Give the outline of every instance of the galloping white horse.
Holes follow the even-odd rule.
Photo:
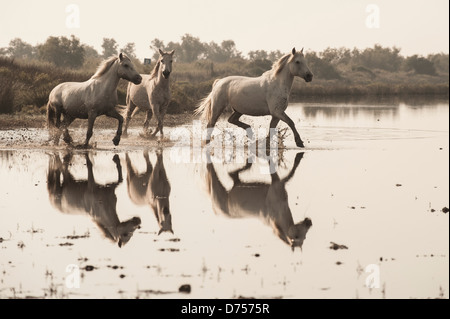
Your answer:
[[[47,176],[47,185],[50,202],[54,207],[63,213],[89,215],[106,237],[115,242],[121,247],[127,243],[131,238],[135,230],[140,227],[141,221],[140,217],[134,217],[126,221],[121,222],[118,217],[116,209],[117,199],[115,192],[116,187],[123,182],[121,164],[117,153],[113,158],[117,168],[118,175],[117,182],[101,185],[96,183],[93,172],[93,165],[89,158],[88,152],[84,154],[87,170],[87,179],[75,179],[68,169],[71,164],[73,153],[68,153],[64,158],[62,163],[59,154],[55,154],[50,158]]]
[[[126,155],[127,173],[127,188],[130,199],[138,206],[149,205],[154,213],[160,228],[157,235],[159,235],[163,232],[169,232],[173,234],[172,224],[169,199],[171,188],[170,184],[168,180],[164,166],[162,151],[157,151],[157,160],[155,166],[153,167],[150,161],[148,151],[144,151],[144,156],[146,164],[146,172],[139,174],[132,164],[128,152]]]
[[[302,158],[304,153],[301,152],[296,155],[293,167],[286,177],[281,180],[275,169],[271,176],[271,184],[267,184],[262,182],[242,182],[239,177],[239,173],[249,169],[253,165],[250,161],[242,168],[229,173],[233,181],[233,187],[227,191],[221,182],[216,172],[212,161],[208,159],[207,169],[207,173],[205,181],[211,199],[214,212],[231,218],[236,218],[255,217],[260,219],[266,224],[272,227],[275,233],[282,241],[291,246],[293,251],[296,247],[302,247],[304,241],[307,233],[312,224],[311,220],[307,218],[300,222],[294,223],[293,217],[288,202],[288,198],[285,185],[293,176]]]
[[[85,141],[82,147],[87,147],[93,132],[94,123],[97,116],[105,115],[118,119],[118,128],[112,143],[117,146],[119,144],[122,131],[123,117],[115,108],[118,102],[117,95],[117,88],[120,78],[139,84],[143,79],[135,69],[130,59],[124,54],[120,53],[118,57],[112,57],[104,61],[99,67],[94,75],[88,80],[84,82],[67,82],[59,84],[50,92],[49,99],[47,106],[47,122],[50,133],[50,139],[54,138],[54,143],[58,144],[61,133],[64,131],[64,141],[68,144],[72,144],[72,139],[69,134],[68,127],[76,118],[88,119],[88,127]],[[61,123],[61,115],[65,116]]]
[[[229,76],[215,81],[211,92],[200,104],[194,113],[198,114],[202,113],[202,117],[208,121],[207,126],[208,130],[206,142],[209,143],[213,129],[219,117],[227,106],[231,107],[232,113],[228,120],[228,122],[236,125],[246,130],[251,136],[251,126],[238,120],[244,114],[254,116],[260,116],[271,115],[270,129],[274,129],[280,120],[286,123],[290,127],[294,134],[296,145],[299,147],[305,147],[295,127],[294,123],[285,112],[288,105],[288,100],[295,75],[302,78],[307,82],[312,81],[313,75],[309,69],[303,54],[303,48],[299,53],[294,48],[290,54],[286,54],[275,63],[271,70],[265,72],[259,77]]]
[[[158,123],[156,128],[151,137],[156,135],[158,130],[163,137],[163,121],[171,97],[170,86],[170,75],[172,71],[172,63],[174,51],[164,52],[159,48],[160,56],[153,70],[150,75],[142,75],[142,83],[138,85],[129,84],[127,90],[127,96],[126,100],[127,104],[123,134],[127,136],[127,130],[130,120],[137,110],[141,109],[146,111],[146,118],[143,127],[143,134],[145,137],[148,133],[148,125],[154,113]]]

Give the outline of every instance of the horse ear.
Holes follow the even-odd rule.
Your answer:
[[[119,55],[119,60],[122,61],[123,60],[123,56],[122,51]]]
[[[303,52],[304,48],[301,49],[301,54],[303,54]]]
[[[292,55],[295,55],[296,53],[296,51],[295,46],[292,50]]]
[[[171,55],[173,55],[175,51],[176,50],[173,50],[168,53]]]
[[[159,54],[162,55],[165,53],[159,48],[158,51],[159,49]]]

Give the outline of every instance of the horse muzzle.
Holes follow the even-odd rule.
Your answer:
[[[133,83],[137,85],[141,83],[142,81],[142,77],[139,75],[138,75],[134,77],[132,81]]]
[[[308,71],[304,77],[305,82],[311,82],[313,78],[313,74],[309,72]]]
[[[168,79],[170,75],[171,72],[169,71],[163,71],[163,73],[162,73],[165,79]]]

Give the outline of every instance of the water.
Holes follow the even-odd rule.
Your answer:
[[[234,175],[230,173],[246,166],[244,161],[216,162],[208,166],[206,162],[180,162],[171,147],[160,149],[75,152],[13,149],[0,151],[0,297],[95,298],[224,298],[245,297],[268,298],[448,298],[449,236],[448,214],[441,210],[449,205],[448,102],[413,106],[406,104],[379,104],[375,105],[302,103],[288,109],[307,147],[299,156],[291,134],[287,136],[276,175],[270,176],[266,159],[258,158],[252,166]],[[265,127],[269,122],[242,117],[257,127]],[[191,293],[178,292],[179,287],[185,284],[191,285]],[[287,236],[298,236],[296,247],[292,249]],[[184,154],[201,151],[187,147]],[[330,249],[335,243],[343,249]],[[223,121],[218,128],[228,126]],[[302,223],[288,230],[292,224]]]

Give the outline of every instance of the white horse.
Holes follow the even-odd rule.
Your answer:
[[[121,78],[132,82],[138,84],[142,81],[142,78],[136,70],[130,59],[124,54],[120,53],[118,57],[112,57],[104,61],[99,67],[94,75],[88,80],[84,82],[67,82],[59,84],[50,92],[49,99],[47,106],[47,122],[50,134],[50,139],[54,138],[54,142],[57,146],[62,130],[64,134],[63,140],[68,144],[72,144],[72,139],[69,134],[68,127],[76,118],[88,119],[88,127],[85,141],[82,147],[87,147],[93,132],[94,123],[97,116],[105,115],[118,119],[118,128],[112,143],[117,146],[119,144],[122,131],[123,117],[115,108],[118,102],[117,97],[117,86]],[[61,122],[61,115],[65,116]]]
[[[119,220],[116,209],[117,199],[115,192],[116,187],[120,185],[123,181],[120,160],[117,154],[112,158],[117,167],[118,177],[117,182],[111,183],[104,185],[97,184],[94,177],[92,162],[90,161],[88,153],[84,153],[87,170],[87,179],[75,179],[69,171],[73,154],[69,152],[64,158],[64,163],[56,153],[50,158],[47,176],[47,185],[50,202],[53,206],[63,213],[89,215],[106,237],[115,242],[121,247],[127,243],[131,238],[135,230],[140,227],[141,221],[139,217],[135,217],[123,222]]]
[[[147,111],[143,127],[143,134],[145,137],[148,133],[148,126],[153,114],[154,114],[158,122],[157,127],[152,134],[152,137],[156,135],[158,130],[163,137],[163,122],[171,96],[170,87],[170,75],[172,71],[172,63],[174,51],[164,52],[159,48],[160,56],[153,70],[150,75],[142,75],[142,83],[138,85],[129,84],[127,90],[127,96],[126,100],[127,104],[123,134],[126,137],[129,123],[133,115],[140,109]]]
[[[128,152],[126,155],[127,173],[127,188],[130,199],[138,206],[148,205],[154,213],[160,228],[157,235],[159,235],[163,232],[169,232],[173,234],[169,198],[171,190],[171,187],[167,177],[164,165],[162,152],[158,151],[157,154],[157,160],[155,166],[153,167],[150,161],[148,151],[144,151],[144,156],[146,164],[146,172],[139,174],[132,164]]]
[[[254,116],[260,116],[271,115],[272,117],[270,124],[270,135],[281,119],[284,122],[290,127],[294,134],[296,145],[299,147],[305,147],[295,127],[294,123],[285,112],[288,105],[288,100],[295,76],[301,77],[307,82],[312,81],[313,75],[309,69],[303,54],[303,48],[299,53],[294,48],[290,54],[286,54],[275,63],[271,70],[267,71],[258,77],[230,76],[215,81],[211,92],[199,105],[195,112],[197,114],[202,113],[202,117],[208,121],[207,126],[208,130],[207,135],[206,142],[209,143],[213,129],[219,117],[227,106],[231,107],[232,113],[228,120],[228,122],[236,125],[246,130],[250,136],[252,133],[249,125],[240,121],[239,118],[244,114]]]
[[[302,247],[304,241],[307,233],[312,224],[311,220],[307,218],[298,223],[294,223],[293,217],[288,202],[288,198],[285,185],[293,176],[303,156],[303,152],[296,155],[293,167],[286,177],[281,180],[275,169],[271,176],[271,184],[267,184],[262,182],[251,182],[245,183],[240,180],[239,173],[249,169],[253,163],[249,162],[242,168],[229,173],[233,181],[233,187],[227,191],[218,177],[211,159],[207,163],[206,187],[210,195],[214,212],[231,218],[236,218],[255,217],[260,219],[266,224],[273,228],[274,232],[282,241],[291,246],[293,251],[296,247]]]

